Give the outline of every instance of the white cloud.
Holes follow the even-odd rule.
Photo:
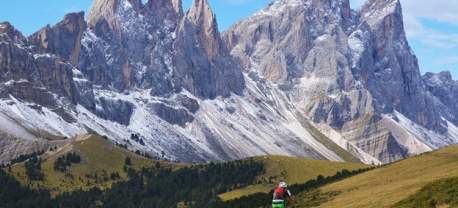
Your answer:
[[[419,36],[422,35],[422,34],[425,29],[423,25],[418,18],[410,14],[404,14],[403,17],[405,19],[403,19],[405,27],[406,35],[411,38],[414,38]]]
[[[458,1],[454,0],[433,0],[435,1],[429,0],[401,0],[401,6],[402,4],[404,14],[415,16],[417,18],[425,18],[437,21],[437,22],[454,24],[458,26],[458,11],[457,13],[458,5]]]
[[[458,56],[447,56],[449,57],[444,57],[436,59],[434,62],[436,64],[444,65],[453,64],[458,64]]]
[[[458,1],[442,0],[414,0],[416,1],[408,0],[401,0],[401,3],[403,10],[404,23],[407,37],[410,39],[415,40],[427,46],[439,49],[452,49],[458,47],[458,12],[456,12],[458,7]],[[456,30],[455,34],[445,31],[429,28],[433,25],[423,23],[422,20],[427,20],[438,23],[436,25],[445,23],[452,25],[447,27]],[[452,28],[454,24],[457,28]]]
[[[438,31],[432,30],[425,30],[422,36],[414,38],[425,44],[432,47],[440,49],[452,49],[458,47],[458,34],[445,34]]]

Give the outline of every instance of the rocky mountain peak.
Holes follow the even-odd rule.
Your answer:
[[[83,33],[86,29],[86,23],[84,19],[84,12],[75,13],[67,14],[62,21],[51,27],[48,25],[37,32],[33,34],[29,37],[29,41],[31,45],[35,45],[34,52],[39,53],[50,53],[59,55],[62,58],[69,61],[76,66],[78,65],[78,59],[79,53],[81,46],[81,40]]]
[[[326,25],[339,25],[345,32],[350,25],[351,11],[349,0],[339,0],[335,1],[325,0],[310,0],[306,2],[306,7],[308,14],[310,14],[315,22],[320,22],[322,26],[326,28]]]
[[[149,0],[143,5],[141,0],[94,0],[84,23],[83,13],[68,14],[58,25],[46,27],[26,39],[8,23],[0,23],[0,120],[13,120],[12,125],[22,125],[30,133],[30,127],[55,135],[67,136],[86,132],[85,126],[115,142],[127,145],[129,149],[187,162],[219,161],[256,155],[273,154],[290,155],[342,161],[341,157],[321,143],[324,135],[365,163],[386,163],[458,142],[457,85],[448,73],[420,76],[417,59],[408,44],[402,24],[402,11],[399,0],[371,0],[358,11],[351,11],[348,0],[276,0],[255,14],[235,24],[220,36],[216,19],[207,0],[194,0],[189,11],[183,14],[180,0]],[[18,127],[5,130],[21,139],[33,136],[19,134]],[[125,140],[133,134],[143,139],[145,145]]]
[[[454,81],[450,72],[448,71],[442,71],[442,72],[435,74],[436,73],[427,72],[424,76],[423,74],[423,79],[430,81],[426,84],[429,85],[439,85],[449,83],[454,83]]]
[[[422,78],[429,92],[441,101],[441,103],[449,108],[443,108],[439,110],[443,111],[448,111],[444,115],[448,119],[453,121],[456,120],[458,121],[458,82],[452,79],[451,73],[448,71],[444,71],[437,74],[432,73],[428,72]]]
[[[193,0],[193,1],[188,14],[189,19],[196,25],[200,25],[202,24],[206,21],[210,23],[211,22],[215,19],[211,9],[207,1],[208,0]]]
[[[400,6],[400,1],[398,0],[368,0],[361,8],[361,9],[366,10],[368,9],[373,10],[381,10],[385,8],[385,9],[390,10],[394,7],[391,6]]]
[[[207,56],[211,59],[215,58],[219,52],[222,42],[220,38],[220,34],[218,30],[218,26],[217,24],[216,17],[211,10],[207,0],[194,0],[188,13],[187,14],[188,19],[195,25],[197,34],[196,34],[201,41],[204,45],[205,51]]]
[[[26,38],[23,36],[21,32],[15,29],[13,25],[12,25],[8,22],[3,22],[1,23],[0,24],[0,34],[5,34],[5,37],[4,35],[0,36],[0,40],[7,42],[13,41],[13,42],[21,45],[25,45],[27,42]]]
[[[374,76],[369,76],[367,82],[380,83],[376,85],[369,85],[368,87],[379,106],[381,112],[387,113],[395,110],[402,113],[411,120],[429,129],[433,129],[441,133],[446,131],[444,128],[445,123],[441,120],[436,108],[432,107],[433,100],[427,95],[427,91],[421,78],[417,59],[409,45],[405,33],[403,24],[402,8],[399,0],[369,0],[360,10],[360,21],[367,24],[370,28],[371,32],[372,50],[378,52],[371,55],[374,63],[372,72]]]
[[[88,26],[93,29],[96,25],[96,24],[103,20],[107,22],[111,29],[118,29],[119,27],[119,23],[115,15],[117,3],[124,0],[94,0],[91,6],[87,15],[87,20]]]
[[[402,15],[402,9],[401,4],[399,0],[368,0],[360,9],[361,18],[367,22],[372,28],[377,25],[388,16],[395,17],[391,19],[397,22],[396,26],[402,28],[403,28]]]
[[[157,20],[162,20],[171,19],[170,15],[171,16],[174,16],[175,21],[183,16],[182,4],[182,0],[148,0],[145,5],[146,8],[153,14],[154,14]]]

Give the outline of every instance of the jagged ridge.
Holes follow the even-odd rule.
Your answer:
[[[278,0],[252,16],[235,24],[221,35],[217,29],[217,21],[206,0],[195,0],[189,11],[182,11],[180,0],[149,1],[144,4],[139,0],[95,0],[84,22],[84,13],[66,15],[63,21],[52,27],[47,26],[26,39],[7,23],[0,23],[2,80],[0,87],[1,112],[15,119],[21,118],[15,129],[43,130],[55,135],[66,136],[92,131],[108,136],[114,142],[129,144],[129,148],[187,162],[219,161],[265,154],[291,155],[341,161],[340,157],[317,140],[301,125],[305,119],[336,143],[366,163],[386,163],[458,142],[457,120],[445,115],[457,108],[444,100],[453,95],[441,96],[440,86],[434,87],[428,83],[428,78],[421,79],[416,58],[408,45],[402,24],[402,10],[399,0],[369,1],[358,11],[350,10],[349,1],[301,0],[290,1]],[[128,142],[131,134],[139,134],[146,144]],[[16,130],[5,130],[10,134],[21,139],[31,136]],[[9,157],[2,155],[0,160],[7,161]]]

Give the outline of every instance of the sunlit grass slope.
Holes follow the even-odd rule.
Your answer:
[[[303,183],[311,179],[316,179],[318,175],[325,176],[323,177],[334,175],[335,173],[344,169],[353,170],[370,167],[368,165],[357,163],[349,163],[335,162],[320,160],[316,160],[301,158],[297,158],[282,156],[264,156],[254,158],[259,161],[263,161],[267,165],[265,173],[257,177],[256,181],[264,181],[260,184],[247,186],[247,187],[220,195],[223,200],[228,200],[259,192],[264,192],[266,193],[277,186],[279,181],[284,181],[290,184],[299,183]]]
[[[407,208],[413,207],[417,208],[444,207],[458,207],[458,177],[453,177],[451,178],[439,179],[424,186],[421,190],[410,196],[406,199],[402,201],[397,203],[394,207]]]
[[[132,165],[128,166],[137,170],[143,167],[154,167],[157,161],[146,158],[133,153],[126,149],[121,148],[106,140],[101,137],[94,135],[87,135],[83,139],[73,141],[70,145],[55,153],[49,152],[44,155],[45,160],[42,164],[41,172],[46,176],[44,182],[40,181],[30,181],[25,174],[25,167],[23,163],[13,165],[11,174],[24,185],[28,185],[34,188],[45,188],[51,190],[52,194],[56,194],[66,191],[70,191],[81,188],[86,189],[93,187],[97,187],[104,189],[111,186],[112,183],[117,181],[110,179],[110,174],[117,172],[121,178],[116,180],[128,180],[127,173],[123,171],[126,157],[130,157]],[[63,155],[74,152],[81,157],[81,162],[77,164],[73,163],[69,166],[65,172],[54,171],[54,162]],[[174,163],[160,162],[161,167],[178,167],[183,165]]]
[[[378,168],[368,172],[326,186],[318,190],[308,193],[301,193],[296,197],[299,205],[305,206],[308,202],[306,200],[311,198],[321,200],[321,207],[391,207],[396,203],[419,191],[422,187],[431,182],[440,179],[458,176],[458,146],[456,145],[439,150],[427,153]]]

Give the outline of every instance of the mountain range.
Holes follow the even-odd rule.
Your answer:
[[[358,10],[351,9],[348,0],[276,0],[251,16],[236,23],[222,33],[218,31],[217,20],[206,0],[194,0],[189,11],[183,11],[181,0],[149,0],[143,4],[141,0],[94,0],[86,18],[83,12],[66,15],[62,21],[53,26],[48,25],[26,38],[7,21],[0,24],[0,164],[5,163],[25,152],[32,152],[68,145],[68,138],[83,133],[96,133],[105,136],[112,142],[157,158],[192,163],[229,160],[261,155],[284,155],[336,161],[345,161],[352,157],[364,163],[385,164],[453,144],[458,142],[458,82],[453,80],[449,72],[420,74],[417,59],[407,41],[403,25],[402,7],[399,0],[369,0]]]

